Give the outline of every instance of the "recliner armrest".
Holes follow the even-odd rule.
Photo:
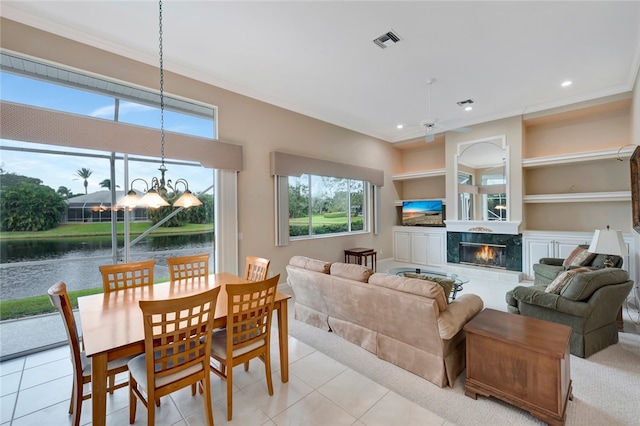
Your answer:
[[[538,263],[543,264],[557,266],[562,266],[564,259],[558,258],[541,258]]]
[[[513,296],[517,301],[550,309],[560,312],[580,317],[588,317],[594,308],[588,303],[570,300],[556,294],[547,293],[539,287],[538,288],[519,286],[514,288],[513,292]]]

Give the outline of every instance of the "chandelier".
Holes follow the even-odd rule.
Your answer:
[[[117,205],[128,209],[132,209],[138,207],[157,208],[171,205],[169,202],[168,190],[171,190],[173,194],[172,200],[176,198],[178,194],[178,186],[181,185],[185,188],[179,198],[171,204],[175,207],[181,207],[186,208],[203,205],[201,201],[189,190],[188,183],[185,179],[179,178],[173,184],[171,179],[165,180],[165,174],[168,168],[165,166],[164,149],[165,143],[164,120],[164,82],[163,59],[163,40],[162,17],[162,0],[159,0],[159,59],[160,81],[160,124],[161,146],[161,164],[158,170],[161,172],[160,178],[152,177],[150,185],[142,178],[135,178],[131,183],[131,188],[126,195]],[[145,184],[145,194],[141,199],[133,188],[133,184],[138,181]]]

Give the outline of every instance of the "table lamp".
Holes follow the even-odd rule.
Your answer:
[[[608,224],[606,230],[595,230],[592,241],[587,252],[605,254],[605,258],[604,267],[609,268],[613,267],[614,263],[612,259],[612,255],[622,256],[626,256],[628,252],[620,230],[611,230]]]

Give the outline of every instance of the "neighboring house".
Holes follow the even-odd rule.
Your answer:
[[[67,201],[68,205],[68,209],[66,217],[66,222],[111,222],[111,190],[103,190],[92,193],[69,198]],[[132,221],[148,221],[146,208],[137,208],[132,211],[129,219]],[[117,221],[124,221],[124,210],[117,208]],[[124,191],[116,190],[116,202],[125,196]]]

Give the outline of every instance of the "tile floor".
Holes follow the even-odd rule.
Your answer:
[[[440,417],[374,382],[292,337],[289,337],[290,359],[290,381],[285,384],[280,381],[277,336],[272,345],[274,395],[270,397],[267,391],[263,364],[259,361],[252,361],[250,371],[246,373],[241,365],[234,372],[233,420],[229,424],[246,426],[257,425],[369,425],[452,425]],[[72,382],[72,371],[67,345],[0,363],[0,425],[22,426],[27,425],[70,425],[68,412]],[[205,419],[202,395],[192,396],[189,387],[162,398],[161,407],[157,408],[156,425],[205,425]],[[128,388],[122,388],[107,397],[107,425],[128,425]],[[216,424],[226,424],[226,383],[211,374],[214,417]],[[91,424],[91,399],[83,403],[81,424]],[[146,409],[139,403],[135,424],[146,424]],[[127,375],[123,374],[117,380],[127,380]]]

